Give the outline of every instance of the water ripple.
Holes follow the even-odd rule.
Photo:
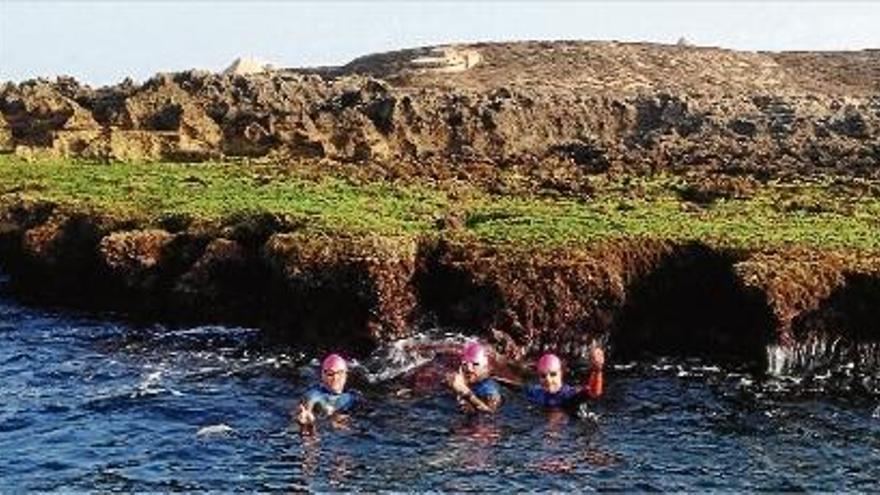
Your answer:
[[[316,437],[301,438],[289,415],[300,394],[317,379],[317,358],[295,350],[266,348],[255,329],[202,326],[190,328],[134,327],[109,318],[28,308],[0,298],[0,450],[0,492],[9,491],[367,491],[754,491],[758,490],[871,491],[880,477],[880,411],[877,376],[868,367],[876,349],[837,342],[780,356],[767,377],[702,361],[662,359],[610,365],[603,400],[586,405],[575,418],[531,408],[516,388],[507,388],[505,406],[496,418],[461,416],[439,379],[466,337],[437,330],[380,347],[373,355],[353,363],[352,385],[363,390],[367,405],[349,417],[320,423]],[[828,351],[840,360],[823,360]],[[810,362],[809,351],[821,354]]]

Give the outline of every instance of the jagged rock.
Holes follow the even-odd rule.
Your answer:
[[[788,250],[774,252],[758,253],[746,260],[735,265],[735,271],[744,285],[753,288],[759,293],[774,317],[773,325],[778,343],[789,344],[805,339],[804,319],[810,317],[814,320],[818,318],[826,318],[828,314],[817,314],[832,295],[845,289],[854,275],[877,279],[877,259],[873,257],[861,257],[831,252],[816,252],[801,250]],[[825,324],[822,330],[826,332],[839,330]],[[867,296],[868,301],[880,296],[879,292]],[[843,323],[838,317],[838,323]]]
[[[62,234],[62,225],[60,221],[57,222],[48,222],[28,230],[24,235],[22,244],[24,252],[34,258],[47,260],[50,265],[55,259],[53,251],[58,240]]]
[[[99,247],[101,258],[111,271],[122,274],[124,278],[135,279],[144,272],[155,268],[160,264],[164,248],[174,239],[174,234],[158,229],[140,230],[122,232],[115,232],[102,239]]]
[[[14,151],[15,146],[11,128],[9,126],[4,116],[0,112],[0,153],[2,153]]]
[[[319,235],[275,234],[267,242],[264,249],[268,260],[283,277],[284,283],[290,292],[295,321],[291,323],[297,333],[306,340],[326,341],[332,339],[368,347],[378,341],[396,339],[409,334],[416,302],[414,293],[410,285],[415,267],[416,243],[411,239],[373,237],[355,238],[346,237],[335,238]]]
[[[771,172],[784,168],[808,171],[817,167],[871,174],[879,172],[875,135],[879,130],[880,51],[847,52],[757,53],[688,46],[602,42],[521,42],[431,47],[367,56],[339,68],[284,70],[255,74],[216,74],[194,71],[157,76],[139,87],[130,82],[93,91],[70,80],[6,85],[0,95],[0,108],[9,121],[15,145],[51,147],[55,130],[93,130],[95,120],[104,128],[178,133],[178,143],[158,150],[158,158],[186,160],[230,155],[296,158],[327,158],[340,161],[377,162],[390,167],[402,162],[487,163],[497,165],[559,157],[590,172],[609,170],[642,170],[718,168]],[[92,156],[98,147],[64,134],[55,151]],[[467,70],[445,71],[463,60]],[[145,146],[146,158],[155,158],[153,146]],[[443,70],[424,70],[433,63]]]
[[[170,295],[182,312],[191,315],[203,315],[208,318],[232,314],[239,310],[248,314],[260,310],[259,303],[271,289],[266,286],[266,280],[262,280],[257,286],[250,285],[248,281],[260,276],[259,263],[240,242],[224,238],[216,238],[209,241],[196,261],[184,271],[174,283]]]
[[[47,213],[53,209],[34,204],[36,209],[19,219],[19,234],[12,234],[12,238],[20,240],[18,246],[4,246],[5,255],[14,258],[16,262],[8,266],[9,273],[16,278],[19,289],[45,297],[56,297],[60,295],[69,301],[93,298],[100,291],[93,282],[98,271],[97,244],[105,227],[98,215],[79,213],[68,214],[57,212]],[[47,216],[43,222],[36,223]]]
[[[145,83],[142,91],[127,99],[125,105],[129,129],[178,133],[179,143],[176,151],[185,154],[215,154],[222,138],[222,130],[206,113],[202,107],[194,102],[190,95],[181,89],[170,77],[159,76]]]
[[[53,152],[58,156],[79,156],[91,158],[95,155],[90,148],[94,148],[97,142],[101,140],[106,134],[98,128],[91,130],[64,130],[55,132],[52,147]]]
[[[112,129],[109,133],[105,133],[100,140],[92,141],[82,155],[97,158],[107,158],[119,161],[157,160],[173,156],[178,152],[179,134],[171,131],[165,132],[157,132],[130,130]]]
[[[612,243],[590,250],[571,249],[561,253],[512,253],[479,246],[443,244],[426,256],[419,277],[421,300],[431,305],[427,309],[437,314],[441,324],[483,332],[489,335],[508,335],[521,352],[536,353],[547,346],[575,356],[594,340],[607,337],[615,313],[625,302],[628,285],[655,265],[672,246],[664,243],[633,243],[625,244]]]
[[[189,287],[211,288],[214,279],[225,271],[229,271],[230,267],[243,264],[247,258],[245,250],[238,242],[222,238],[218,238],[209,242],[200,258],[187,272],[180,281]]]
[[[847,105],[834,115],[831,119],[828,126],[831,131],[844,136],[859,139],[864,139],[869,137],[872,133],[868,123],[863,115],[864,110],[861,111],[852,105]]]
[[[60,130],[96,130],[100,128],[89,112],[71,99],[64,96],[57,90],[55,85],[43,80],[25,82],[17,87],[6,87],[0,96],[0,111],[8,124],[16,144],[43,146],[51,146],[54,138],[54,132]]]
[[[328,344],[366,351],[377,343],[409,336],[421,319],[485,337],[507,356],[522,358],[550,348],[578,360],[595,340],[606,343],[621,359],[651,352],[744,357],[756,363],[766,358],[766,345],[802,343],[818,335],[840,336],[855,341],[878,340],[874,323],[880,315],[880,257],[873,253],[796,250],[732,251],[695,242],[626,239],[550,250],[474,243],[452,235],[446,240],[283,232],[287,225],[260,216],[253,225],[171,233],[161,229],[131,230],[138,222],[104,219],[95,213],[64,213],[52,204],[23,202],[17,206],[6,205],[0,212],[0,255],[17,285],[32,294],[62,296],[92,306],[156,312],[163,316],[264,326],[294,344]]]

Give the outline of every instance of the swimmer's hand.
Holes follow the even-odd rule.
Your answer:
[[[456,394],[463,396],[467,396],[471,393],[466,380],[463,373],[460,370],[455,372],[448,375],[447,380],[448,384]]]
[[[591,349],[590,354],[591,365],[594,370],[599,370],[603,369],[605,362],[605,356],[604,351],[600,346],[596,346]]]
[[[304,404],[300,404],[298,410],[296,417],[296,421],[303,427],[309,426],[313,425],[315,421],[315,417],[313,412]]]

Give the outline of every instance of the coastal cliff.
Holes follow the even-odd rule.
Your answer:
[[[318,69],[281,69],[252,74],[218,74],[195,71],[159,75],[138,86],[130,81],[96,90],[70,79],[6,84],[0,91],[0,108],[6,124],[0,144],[25,156],[46,151],[56,155],[123,160],[187,160],[225,157],[316,158],[354,162],[409,162],[408,173],[435,162],[485,162],[495,166],[538,160],[546,167],[571,162],[588,171],[681,169],[702,168],[801,171],[816,169],[873,173],[880,156],[876,138],[880,121],[880,51],[825,53],[757,53],[698,47],[602,42],[526,42],[425,48],[364,57],[342,67]]]
[[[855,341],[880,339],[872,324],[880,315],[880,239],[875,218],[880,209],[880,51],[828,53],[747,53],[711,48],[602,42],[526,42],[435,47],[362,57],[343,67],[269,70],[250,75],[191,72],[159,75],[146,82],[93,89],[68,79],[7,84],[0,89],[0,148],[7,151],[0,164],[0,261],[21,295],[89,307],[118,309],[168,320],[226,322],[264,327],[287,341],[312,345],[342,342],[358,351],[436,324],[483,336],[508,356],[524,357],[549,347],[577,357],[597,338],[623,356],[647,352],[710,355],[762,361],[768,344],[792,345],[828,334]]]

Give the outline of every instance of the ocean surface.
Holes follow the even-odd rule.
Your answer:
[[[875,346],[862,346],[863,360],[827,362],[830,344],[793,353],[771,348],[771,374],[759,376],[697,360],[653,358],[642,362],[616,363],[611,352],[604,397],[573,416],[532,409],[516,388],[507,388],[503,411],[495,417],[469,417],[459,413],[433,373],[442,368],[433,349],[455,344],[463,337],[436,332],[386,346],[354,367],[350,384],[364,393],[366,404],[349,417],[320,422],[316,436],[302,437],[289,416],[301,393],[316,380],[316,357],[267,343],[257,330],[214,326],[185,328],[128,324],[123,318],[30,306],[0,295],[0,492],[45,491],[135,491],[534,490],[591,491],[595,490],[676,491],[739,490],[880,491],[880,393]]]

